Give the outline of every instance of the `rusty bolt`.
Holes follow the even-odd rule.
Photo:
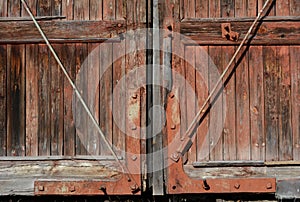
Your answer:
[[[39,191],[44,191],[45,190],[43,185],[39,185],[38,188]]]
[[[105,185],[101,185],[99,189],[100,190],[104,192],[106,191],[106,186]]]
[[[137,128],[137,127],[134,123],[131,127],[131,130],[136,130]]]
[[[237,189],[241,188],[240,187],[240,184],[238,183],[237,183],[233,186]]]
[[[134,192],[138,190],[139,188],[137,184],[133,184],[135,185],[131,185],[130,188],[132,192]]]
[[[137,156],[136,155],[132,155],[131,158],[134,162],[135,161],[137,160]]]
[[[71,192],[75,192],[76,191],[75,186],[70,186],[69,191]]]
[[[172,126],[171,124],[171,129],[174,130],[176,129],[176,125],[174,123]]]
[[[120,23],[118,23],[118,27],[122,27],[122,24]]]
[[[173,92],[170,92],[169,95],[170,98],[174,98],[174,96],[175,96]]]
[[[207,191],[211,189],[210,188],[209,184],[208,184],[206,179],[203,180],[203,186],[202,184],[203,188]]]
[[[178,158],[179,160],[179,154],[177,153],[173,153],[172,156],[172,158],[177,160]]]
[[[132,95],[132,97],[133,99],[137,99],[138,95],[136,93]]]
[[[267,183],[266,188],[268,189],[272,189],[272,183],[268,182],[270,183]]]

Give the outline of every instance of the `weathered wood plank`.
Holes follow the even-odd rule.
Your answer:
[[[39,53],[38,49],[38,45],[26,45],[26,156],[38,156],[38,137],[39,115],[39,89],[38,84],[39,79],[37,75],[39,71],[39,62],[38,58]]]
[[[210,18],[214,18],[221,17],[221,9],[220,0],[213,0],[209,1],[209,16]]]
[[[209,16],[209,1],[207,0],[199,0],[201,1],[196,1],[195,16],[197,18],[208,18]]]
[[[51,131],[50,129],[51,135],[51,155],[62,155],[63,153],[63,145],[64,123],[64,105],[63,94],[64,90],[63,84],[64,76],[61,71],[61,70],[53,56],[49,57],[50,69],[50,106],[50,114],[51,126],[50,124]],[[54,49],[59,51],[62,47],[59,45],[54,45]]]
[[[116,17],[117,21],[119,18],[119,20],[121,19],[125,19],[126,13],[126,1],[122,0],[118,0],[120,1],[116,1]],[[146,12],[146,7],[144,7],[144,12]],[[146,4],[146,1],[145,2]]]
[[[7,2],[8,6],[7,4],[8,8],[8,17],[14,17],[21,16],[21,1],[17,0],[11,0]]]
[[[257,6],[258,12],[262,9],[264,5],[267,0],[257,0]],[[272,7],[271,8],[268,14],[268,16],[275,16],[275,6],[274,6],[277,2],[278,1],[273,1]]]
[[[47,16],[51,15],[51,5],[52,1],[46,0],[38,0],[37,3],[37,16],[45,16],[43,15]]]
[[[221,121],[221,123],[216,120],[223,120],[223,98],[222,94],[216,93],[215,93],[210,103],[212,107],[210,111],[210,124],[209,122],[210,144],[211,150],[210,160],[223,160],[223,135],[218,133],[223,133],[217,129],[220,128],[220,124],[224,124]],[[222,56],[222,48],[218,46],[219,47],[210,46],[209,49],[209,55],[211,59],[209,62],[209,88],[210,90],[214,88],[221,72],[222,72],[223,66],[222,67],[223,62],[221,58]]]
[[[115,20],[116,16],[116,4],[115,0],[103,0],[103,20]],[[130,8],[131,12],[134,13],[134,8]]]
[[[103,41],[108,38],[117,37],[120,32],[123,32],[125,28],[124,21],[114,21],[110,22],[106,21],[43,21],[39,23],[50,42],[66,42],[87,41],[85,42],[94,41]],[[32,22],[28,21],[24,21],[20,22],[0,22],[0,43],[36,43],[43,42],[43,40]]]
[[[38,79],[38,114],[39,112],[38,121],[39,121],[38,126],[38,137],[39,135],[38,141],[39,155],[50,155],[50,140],[51,142],[50,134],[51,136],[50,128],[51,124],[50,115],[50,87],[49,89],[50,83],[50,75],[49,58],[50,52],[47,46],[45,45],[39,45],[39,50],[38,55],[32,56],[35,57],[39,56],[39,60],[38,62],[39,68],[37,73]]]
[[[75,154],[75,131],[74,116],[72,108],[73,90],[67,79],[64,76],[64,131],[64,155],[74,156]],[[61,48],[61,55],[60,57],[69,74],[73,81],[75,81],[76,66],[75,65],[76,53],[76,49],[74,44],[69,44],[71,45],[63,45]]]
[[[238,120],[236,116],[236,95],[237,93],[235,88],[236,82],[236,74],[230,74],[232,75],[228,75],[226,79],[225,78],[223,82],[225,88],[223,92],[226,100],[223,110],[224,118],[223,140],[224,140],[223,144],[224,160],[236,160],[237,154],[237,149],[240,145],[237,145],[236,129],[237,131],[236,122]],[[222,68],[224,69],[229,62],[233,55],[235,50],[235,47],[229,46],[227,47],[223,46],[222,49]],[[244,71],[246,70],[242,70],[240,71]]]
[[[89,10],[89,14],[90,20],[101,20],[103,19],[102,12],[102,7],[103,3],[102,0],[90,0]],[[119,1],[117,2],[121,2],[123,1]]]
[[[257,0],[248,0],[246,6],[247,16],[250,17],[256,17],[257,15]]]
[[[38,3],[37,5],[37,0],[33,0],[31,1],[27,1],[27,4],[31,11],[34,16],[37,16],[37,9]],[[29,16],[28,12],[26,10],[22,4],[21,6],[21,16],[24,17],[28,17],[28,19],[32,19]]]
[[[237,160],[250,160],[250,126],[249,103],[249,68],[248,64],[249,60],[248,53],[244,53],[246,54],[238,61],[236,61],[237,65],[236,72],[236,125],[237,147]]]
[[[228,17],[234,17],[236,10],[235,12],[235,8],[237,9],[239,5],[239,1],[240,2],[242,1],[226,0],[222,0],[220,1],[221,7],[221,17],[225,18]]]
[[[209,21],[194,19],[186,20],[180,23],[180,32],[200,44],[204,44],[208,45],[213,44],[215,45],[222,44],[230,45],[239,44],[247,32],[252,23],[247,20],[242,20],[242,17],[240,22],[236,21],[231,21],[231,26],[233,31],[240,33],[239,41],[235,42],[229,41],[221,37],[221,23],[226,22],[225,20],[213,20]],[[251,44],[259,45],[260,44],[267,44],[271,45],[276,44],[300,44],[299,36],[300,36],[300,21],[299,17],[297,21],[278,21],[274,20],[268,21],[263,21],[256,34],[252,39]]]
[[[264,120],[264,78],[263,71],[264,73],[263,66],[262,49],[261,45],[256,47],[250,47],[249,52],[249,70],[250,84],[249,82],[250,88],[250,111],[251,145],[251,160],[265,160],[265,136],[264,129],[265,125]]]
[[[8,53],[7,54],[8,59],[7,64],[7,85],[7,121],[7,154],[11,156],[23,156],[25,153],[25,67],[25,45],[9,45],[7,48]]]
[[[7,101],[6,103],[7,98],[6,94],[7,88],[6,77],[7,79],[7,46],[5,45],[1,46],[0,47],[0,156],[5,156],[6,154],[6,142],[7,130],[6,126],[7,126],[6,120],[7,106]]]
[[[102,130],[106,136],[107,140],[111,143],[112,143],[113,132],[112,127],[112,113],[111,109],[112,103],[111,97],[112,93],[112,80],[113,76],[112,71],[113,68],[112,63],[112,56],[113,58],[112,51],[112,44],[110,43],[100,47],[100,62],[101,60],[100,73],[101,76],[100,79],[100,125]],[[101,155],[109,155],[111,154],[108,149],[108,147],[101,138],[100,140],[101,144]]]
[[[62,15],[62,0],[52,0],[51,9],[51,15],[58,16]]]
[[[62,14],[67,17],[65,18],[68,20],[73,20],[74,18],[74,11],[73,13],[74,7],[74,3],[73,1],[75,0],[68,0],[66,1],[62,1]]]
[[[5,1],[1,1],[0,4],[0,16],[2,17],[6,17],[7,15],[8,8],[7,7],[7,3],[9,2]]]
[[[84,155],[86,154],[86,150],[88,138],[88,122],[89,120],[88,115],[83,106],[77,97],[74,98],[75,106],[73,102],[73,110],[75,110],[74,119],[75,119],[76,127],[76,155]],[[76,50],[76,55],[74,59],[75,61],[75,66],[76,70],[75,74],[77,78],[76,77],[76,82],[78,85],[78,89],[81,95],[85,102],[88,102],[88,95],[87,88],[88,80],[87,76],[88,72],[88,64],[85,60],[88,54],[87,44],[81,44],[77,43],[75,46]]]
[[[278,126],[279,124],[278,120],[279,118],[279,101],[278,97],[279,87],[279,70],[275,60],[276,56],[276,47],[263,47],[263,56],[264,78],[264,85],[265,115],[264,119],[265,123],[266,145],[266,161],[274,161],[278,160],[278,140],[279,130]]]
[[[279,100],[280,104],[279,109],[279,149],[279,160],[292,160],[293,156],[293,147],[291,117],[291,110],[292,112],[291,103],[291,76],[289,52],[289,47],[284,46],[276,48],[277,53],[276,57],[280,80],[279,83]]]
[[[89,0],[74,0],[74,20],[89,20]]]
[[[185,61],[185,84],[186,98],[185,96],[186,101],[186,105],[185,107],[187,119],[186,118],[187,127],[189,127],[193,120],[195,116],[196,112],[195,88],[196,82],[195,61],[195,47],[193,46],[186,46],[185,49],[185,57],[184,55]],[[193,144],[191,148],[188,152],[187,155],[188,160],[187,163],[191,163],[195,161],[196,160],[197,146],[196,144]],[[196,134],[192,134],[194,135],[194,141],[197,142],[197,138]],[[193,6],[192,4],[193,8],[194,10],[194,4]],[[182,105],[181,108],[182,110]]]
[[[299,126],[300,120],[300,69],[300,60],[299,56],[300,52],[300,47],[298,46],[291,46],[290,49],[290,60],[291,80],[291,89],[292,115],[293,145],[293,159],[296,160],[300,160],[300,124]]]
[[[185,0],[184,1],[184,18],[194,18],[195,16],[195,7],[196,9],[195,1]]]
[[[290,15],[293,16],[299,16],[300,14],[300,2],[297,0],[290,0]]]
[[[208,48],[209,47],[206,46],[202,47],[196,47],[196,54],[195,52],[196,57],[195,61],[196,73],[196,92],[198,103],[196,103],[196,110],[198,113],[198,111],[208,96],[209,90],[209,85],[208,87],[209,81],[208,79],[209,65]],[[209,112],[201,122],[200,125],[197,131],[197,138],[194,144],[196,144],[197,150],[197,161],[208,160],[209,160],[209,152],[210,147],[209,132]]]

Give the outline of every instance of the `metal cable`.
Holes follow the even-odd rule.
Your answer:
[[[256,18],[250,27],[247,33],[243,39],[239,46],[235,52],[229,63],[221,75],[213,89],[211,91],[209,95],[200,109],[197,113],[195,117],[189,126],[186,132],[183,137],[187,137],[192,130],[194,129],[195,125],[198,121],[199,118],[201,114],[205,108],[209,103],[210,99],[211,99],[218,89],[218,87],[221,83],[225,76],[229,70],[229,69],[235,60],[237,56],[248,39],[248,38],[256,24],[261,17],[267,7],[271,1],[275,1],[273,0],[267,0],[262,8],[258,14]]]
[[[51,52],[67,79],[70,84],[75,92],[76,95],[80,102],[83,106],[89,117],[92,121],[92,122],[96,127],[97,130],[104,142],[107,146],[115,159],[121,168],[123,173],[124,173],[128,176],[128,180],[131,180],[129,169],[128,170],[127,166],[122,163],[113,149],[110,142],[106,139],[104,132],[101,129],[95,118],[84,100],[81,95],[77,87],[72,80],[63,64],[62,63],[54,49],[50,43],[47,37],[44,33],[40,26],[33,15],[25,0],[21,0],[22,3],[27,12],[30,16],[39,32],[46,43]]]

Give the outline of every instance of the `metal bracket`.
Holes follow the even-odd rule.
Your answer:
[[[226,38],[227,40],[234,41],[238,41],[240,34],[237,32],[232,31],[231,28],[231,24],[229,23],[222,23],[221,26],[222,34],[222,38]]]

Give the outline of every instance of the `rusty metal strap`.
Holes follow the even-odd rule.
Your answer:
[[[210,101],[218,90],[220,90],[222,81],[232,65],[238,55],[242,49],[242,48],[246,43],[247,42],[250,35],[258,21],[259,21],[268,7],[269,9],[275,0],[267,0],[254,21],[250,27],[247,33],[243,39],[239,46],[220,77],[216,83],[216,84],[205,101],[186,131],[181,142],[177,145],[180,145],[176,151],[176,152],[171,155],[170,157],[173,161],[177,162],[179,159],[181,157],[188,151],[193,143],[193,132],[195,128],[200,117],[205,113]]]

